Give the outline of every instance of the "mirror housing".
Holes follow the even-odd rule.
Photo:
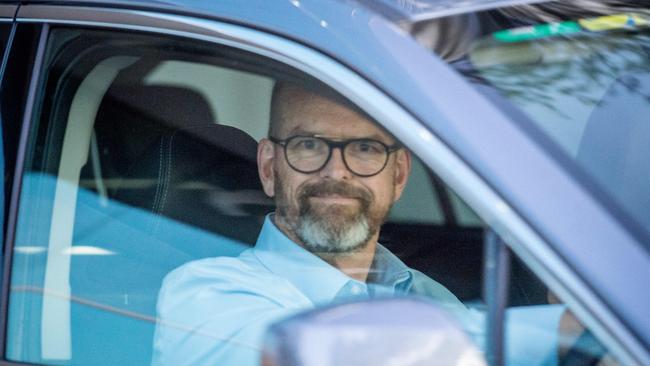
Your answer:
[[[339,365],[414,366],[435,364],[472,366],[487,365],[482,354],[469,339],[458,324],[444,311],[433,303],[424,299],[412,298],[392,298],[348,303],[312,310],[295,315],[271,326],[265,340],[262,365],[267,366],[330,366]]]

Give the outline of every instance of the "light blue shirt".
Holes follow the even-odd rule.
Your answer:
[[[158,321],[154,338],[153,365],[259,365],[264,333],[270,324],[300,311],[337,302],[372,297],[388,297],[412,294],[427,296],[455,314],[479,344],[484,322],[481,314],[468,310],[456,297],[443,286],[421,273],[409,267],[378,243],[367,283],[355,280],[290,240],[267,216],[256,245],[236,257],[221,257],[202,259],[188,263],[171,272],[164,280],[157,303]]]

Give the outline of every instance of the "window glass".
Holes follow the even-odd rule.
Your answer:
[[[647,62],[650,41],[648,9],[631,10],[624,13],[616,13],[616,8],[602,7],[609,14],[584,18],[563,19],[553,24],[540,22],[518,27],[521,23],[513,21],[512,28],[501,29],[475,41],[469,54],[470,68],[464,71],[472,81],[490,85],[517,108],[517,113],[510,109],[516,120],[532,125],[534,131],[540,131],[585,173],[577,176],[591,186],[598,186],[599,196],[608,197],[605,202],[619,206],[626,215],[620,219],[647,239],[650,233],[650,170],[645,162],[649,154],[650,129],[645,117],[650,110],[650,68]]]
[[[356,106],[308,76],[273,61],[233,49],[170,38],[102,31],[54,29],[49,38],[40,96],[27,150],[14,252],[9,304],[7,359],[45,364],[168,365],[190,364],[257,365],[266,326],[289,315],[318,306],[370,297],[425,296],[450,312],[482,350],[485,346],[485,308],[482,293],[484,224],[442,181]],[[549,303],[548,290],[521,265],[513,268],[507,340],[512,363],[529,364],[531,359],[557,361],[559,328],[566,307]],[[528,323],[541,315],[547,316],[542,330],[528,331]],[[542,342],[526,342],[537,331],[546,335]]]
[[[316,306],[360,298],[415,294],[430,298],[455,310],[481,306],[482,223],[434,174],[361,111],[338,94],[301,73],[272,61],[229,48],[146,35],[54,28],[49,37],[37,108],[29,138],[14,249],[8,324],[7,356],[10,360],[51,364],[257,364],[264,327],[286,315]],[[299,191],[297,181],[312,183],[310,212],[299,212],[292,224],[277,224],[270,212],[290,218],[297,205],[291,197]],[[333,242],[352,247],[366,278],[356,277],[356,264],[341,265]],[[300,128],[269,131],[275,142],[268,141],[270,120],[298,123]],[[269,170],[261,162],[270,145],[279,166]],[[368,257],[363,254],[369,240],[383,244]],[[482,322],[467,322],[479,336]],[[301,135],[301,144],[288,144],[288,138]],[[335,207],[335,214],[318,211],[318,207]],[[295,244],[304,239],[315,245],[308,248]],[[289,165],[302,169],[319,171],[303,175]],[[258,141],[265,139],[265,144],[258,155]],[[311,109],[316,101],[328,107]]]
[[[218,52],[203,54],[204,50],[193,49],[193,60],[187,60],[187,54],[169,49],[177,43],[133,35],[54,30],[49,41],[41,107],[31,134],[23,182],[13,262],[7,353],[9,359],[42,363],[109,364],[150,364],[156,317],[156,301],[164,275],[184,263],[199,258],[236,255],[254,243],[265,214],[274,206],[260,189],[255,162],[256,139],[235,126],[240,121],[259,121],[260,110],[232,106],[234,99],[221,96],[255,90],[268,109],[272,79],[249,69],[255,65],[239,58],[240,68],[229,67]],[[229,125],[219,123],[220,110],[228,111]],[[214,83],[208,90],[204,79]]]

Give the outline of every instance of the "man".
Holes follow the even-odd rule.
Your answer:
[[[258,147],[258,169],[264,191],[276,201],[276,212],[267,217],[255,247],[244,252],[238,258],[211,258],[192,262],[174,271],[166,277],[158,301],[159,324],[156,330],[154,364],[257,365],[260,361],[260,348],[264,332],[270,323],[301,310],[356,298],[414,294],[428,296],[458,315],[464,320],[472,317],[460,301],[439,283],[408,267],[378,243],[379,230],[391,207],[399,198],[407,182],[412,158],[393,138],[370,121],[364,114],[334,95],[317,94],[290,84],[278,83],[273,93],[269,138],[261,140]],[[481,322],[468,321],[469,326],[480,327]]]

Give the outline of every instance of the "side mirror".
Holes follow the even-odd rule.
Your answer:
[[[452,365],[475,366],[486,365],[482,353],[474,346],[458,324],[448,314],[431,302],[415,298],[395,298],[348,303],[309,311],[295,315],[271,326],[267,334],[263,352],[263,366],[310,366],[365,365],[387,366]]]

